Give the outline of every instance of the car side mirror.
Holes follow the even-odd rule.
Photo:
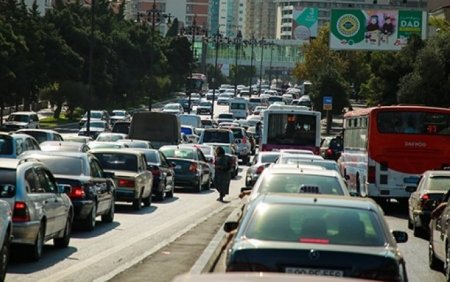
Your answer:
[[[115,175],[115,173],[113,172],[105,172],[103,173],[105,178],[109,178],[114,179]]]
[[[237,229],[238,225],[238,222],[234,222],[235,221],[231,222],[226,222],[224,225],[223,230],[228,233],[229,233]]]
[[[416,191],[417,189],[417,187],[411,186],[407,186],[405,189],[407,192],[412,193]]]
[[[59,184],[57,185],[58,193],[64,193],[69,194],[71,190],[71,186],[67,184]]]
[[[403,243],[408,241],[408,234],[406,232],[402,231],[392,231],[392,235],[393,235],[397,243]]]
[[[171,164],[170,162],[170,167],[175,168],[177,166],[176,163],[172,162]]]

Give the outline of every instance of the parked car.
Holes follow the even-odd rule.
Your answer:
[[[212,110],[212,103],[208,101],[201,101],[197,107],[196,111],[198,115],[205,114],[210,114]]]
[[[28,258],[36,261],[40,259],[42,255],[45,242],[53,239],[55,247],[62,248],[69,246],[74,211],[70,199],[66,194],[62,186],[58,186],[53,175],[47,167],[41,162],[34,160],[5,159],[0,162],[0,195],[2,199],[8,202],[12,209],[13,233],[13,238],[11,243],[15,244],[22,245],[27,249],[24,253]]]
[[[102,222],[110,223],[114,220],[115,206],[115,197],[116,189],[114,181],[114,174],[103,171],[100,163],[96,157],[91,153],[79,152],[31,152],[22,155],[21,159],[35,159],[45,164],[50,170],[54,176],[58,184],[67,186],[68,195],[73,204],[74,214],[74,222],[78,224],[85,230],[93,230],[96,224],[96,217],[101,216]]]
[[[280,154],[279,152],[259,152],[259,153],[255,155],[251,163],[251,164],[246,173],[245,183],[246,187],[251,187],[255,184],[259,177],[266,167],[277,160]]]
[[[125,150],[117,149],[96,149],[91,151],[98,159],[106,172],[114,173],[114,179],[117,187],[115,200],[118,201],[132,202],[133,208],[136,210],[140,210],[143,202],[146,207],[151,206],[153,178],[152,173],[148,170],[146,160],[144,153],[138,150],[133,150],[129,149]]]
[[[390,231],[382,210],[375,202],[369,199],[324,195],[296,194],[263,194],[246,210],[240,223],[231,221],[225,223],[224,228],[225,232],[237,231],[227,251],[226,272],[243,272],[247,271],[266,272],[281,272],[295,274],[308,274],[387,281],[407,281],[407,273],[404,259],[396,243],[402,243],[408,240],[407,233],[402,231]]]
[[[343,140],[341,136],[336,136],[334,137],[326,137],[322,139],[320,147],[320,155],[325,159],[331,159],[337,161],[337,160],[340,156],[343,149]]]
[[[147,149],[133,148],[133,150],[137,150],[143,152],[145,155],[147,163],[147,167],[151,172],[153,176],[153,182],[152,193],[156,198],[157,200],[162,201],[166,198],[172,198],[174,194],[175,184],[175,178],[174,167],[175,165],[168,161],[163,153],[155,149]]]
[[[201,150],[194,147],[180,145],[180,146],[167,145],[160,148],[160,150],[166,157],[168,161],[175,164],[174,171],[176,175],[175,180],[175,186],[188,186],[193,188],[196,192],[200,192],[204,189],[208,189],[211,187],[212,179],[208,163]]]
[[[131,122],[132,121],[126,121],[118,120],[120,121],[116,121],[113,125],[111,132],[116,133],[122,133],[128,135]]]
[[[249,200],[251,201],[261,194],[268,193],[307,193],[324,194],[350,196],[349,192],[343,178],[338,172],[324,169],[325,168],[317,166],[311,167],[308,165],[304,168],[294,165],[288,166],[284,165],[279,167],[269,167],[265,169],[252,188]]]
[[[78,133],[78,135],[85,136],[89,136],[93,138],[94,139],[96,139],[99,134],[105,132],[110,132],[110,128],[107,122],[103,120],[91,120],[93,121],[90,121],[89,133],[87,130],[87,123],[84,124]]]
[[[14,131],[19,129],[28,128],[40,128],[39,119],[37,113],[29,111],[23,111],[21,112],[15,112],[10,114],[4,122],[2,128],[3,131]]]
[[[178,103],[169,103],[164,106],[162,110],[163,113],[167,113],[172,114],[179,115],[184,113],[184,109],[182,105]]]
[[[45,141],[40,144],[41,151],[48,152],[62,151],[67,152],[86,152],[90,150],[89,146],[83,143],[70,141]]]
[[[0,281],[4,281],[6,276],[11,251],[10,250],[10,244],[13,236],[12,229],[13,228],[11,207],[7,201],[0,199]],[[0,197],[4,197],[1,194]]]
[[[109,125],[110,121],[110,117],[107,111],[105,110],[91,110],[90,113],[90,122],[96,121],[100,120],[105,122],[105,123]],[[83,116],[81,120],[79,122],[79,127],[82,128],[85,124],[88,118],[88,112],[86,112]]]
[[[131,115],[125,110],[113,110],[111,113],[110,117],[110,121],[113,125],[118,121],[128,121],[131,119]]]
[[[26,151],[33,150],[41,150],[39,145],[35,139],[31,136],[27,134],[13,133],[0,133],[0,158],[16,158]]]
[[[417,185],[412,192],[408,201],[408,227],[413,229],[414,236],[419,236],[428,237],[429,233],[430,214],[440,203],[444,196],[450,189],[450,170],[428,170],[421,175]]]
[[[45,141],[63,141],[63,137],[57,132],[53,130],[47,129],[21,129],[16,131],[16,133],[20,133],[27,134],[35,138],[38,143],[41,143]]]

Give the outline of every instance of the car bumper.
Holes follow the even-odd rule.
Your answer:
[[[119,187],[116,191],[116,196],[115,200],[118,201],[132,201],[136,199],[138,199],[139,195],[138,191],[131,189],[121,188]]]
[[[72,202],[74,209],[74,221],[82,220],[87,218],[89,215],[93,207],[94,202],[91,200],[82,200],[80,201],[72,201]]]
[[[175,185],[178,186],[190,186],[195,187],[199,184],[198,183],[199,176],[194,174],[188,175],[181,175],[177,174],[175,178]]]
[[[29,222],[22,222],[18,223],[18,222],[13,223],[13,236],[12,243],[21,244],[34,244],[36,239],[36,237],[40,227],[40,221],[31,221]]]

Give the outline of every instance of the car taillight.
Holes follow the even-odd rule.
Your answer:
[[[431,199],[429,194],[423,194],[420,199],[420,205],[421,207],[425,207],[428,201],[432,200]]]
[[[72,186],[70,192],[68,196],[72,199],[77,199],[86,197],[85,196],[85,194],[84,187],[80,186]]]
[[[119,179],[118,182],[119,186],[122,187],[134,187],[135,185],[135,184],[134,180],[126,179]]]
[[[326,155],[329,157],[331,157],[333,154],[333,150],[331,149],[327,149],[326,151]]]
[[[371,184],[375,183],[375,179],[376,173],[375,166],[368,166],[368,179],[367,177],[368,183],[373,183]]]
[[[25,202],[15,202],[14,206],[12,222],[23,222],[30,221],[30,216],[29,211]]]
[[[261,174],[265,168],[265,166],[263,165],[261,166],[259,166],[256,170],[256,174]]]
[[[192,163],[189,167],[189,171],[192,172],[197,172],[197,163]]]

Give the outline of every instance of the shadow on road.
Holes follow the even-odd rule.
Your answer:
[[[176,189],[176,193],[186,193],[193,194],[206,195],[211,193],[215,191],[214,187],[207,190],[202,190],[202,192],[198,193],[200,192],[195,191],[191,188],[185,188],[177,187]]]
[[[157,207],[152,204],[150,207],[141,207],[141,209],[139,211],[135,210],[131,204],[128,205],[124,203],[125,204],[120,204],[120,205],[116,203],[116,213],[122,213],[127,214],[140,215],[152,213],[156,211],[157,209]]]
[[[87,239],[97,237],[102,235],[120,226],[120,222],[105,223],[97,221],[94,230],[90,231],[85,231],[78,227],[75,227],[72,233],[71,237],[74,238],[83,239]]]
[[[397,202],[393,201],[389,201],[391,202],[387,202],[379,203],[383,210],[386,215],[403,219],[408,219],[408,205],[406,204],[401,204]]]
[[[19,246],[14,246],[11,251],[11,258],[10,263],[8,267],[8,273],[21,274],[29,274],[46,269],[63,261],[67,259],[71,259],[70,256],[78,250],[74,247],[69,246],[69,247],[63,249],[59,249],[49,244],[44,247],[44,251],[41,259],[37,262],[30,262],[26,255],[29,254],[23,247]]]
[[[175,196],[171,197],[173,198],[166,198],[168,197],[164,198],[164,200],[163,201],[155,200],[154,199],[154,203],[161,204],[169,204],[174,202],[178,200],[179,200],[179,198]]]

